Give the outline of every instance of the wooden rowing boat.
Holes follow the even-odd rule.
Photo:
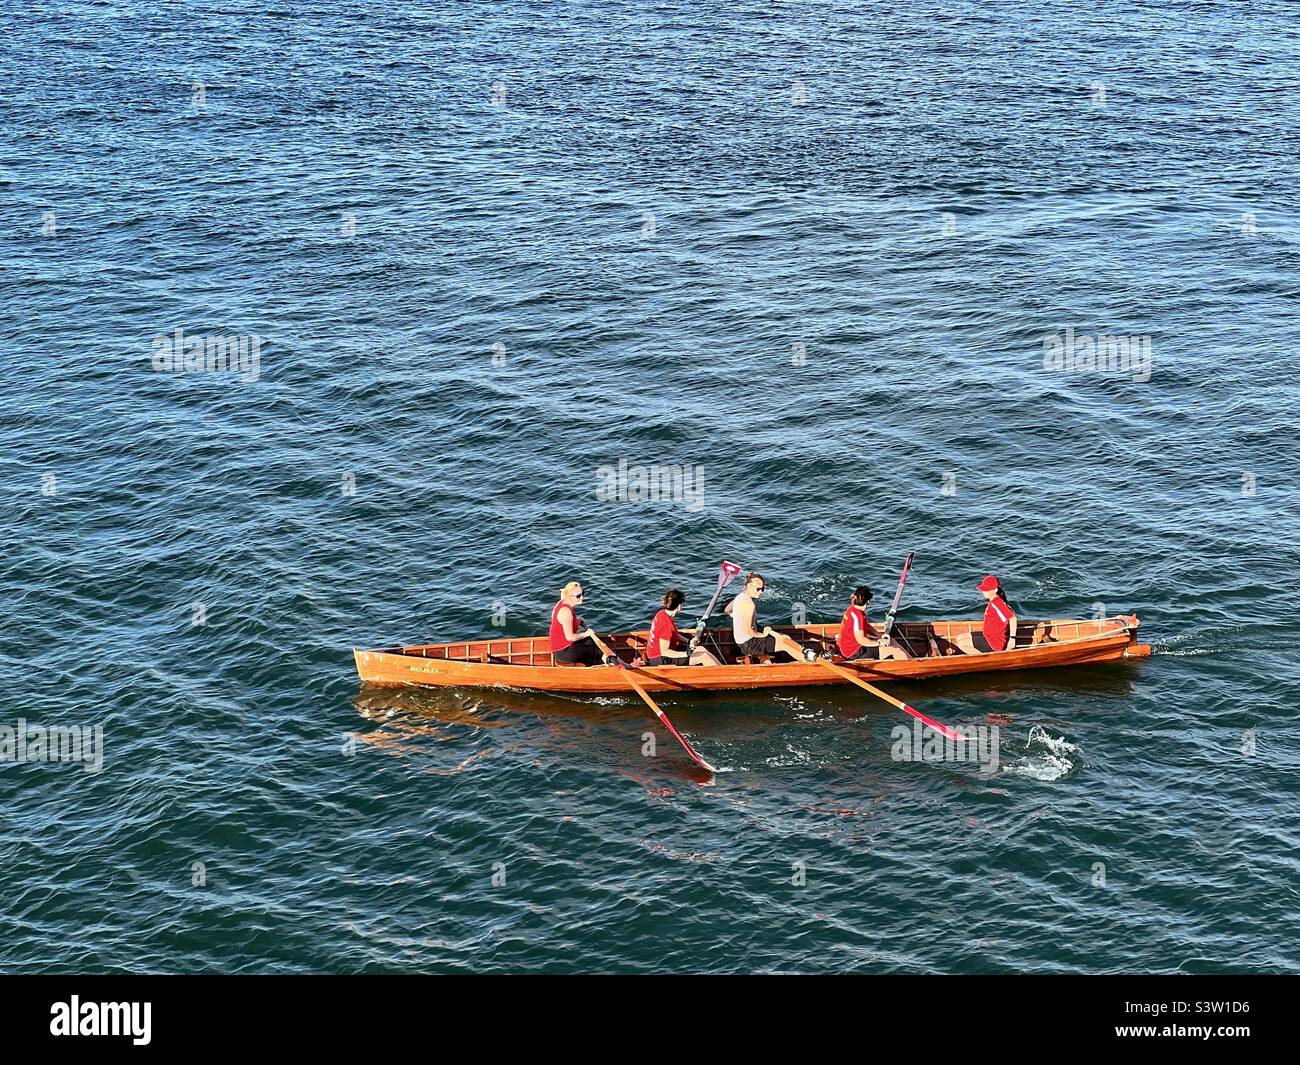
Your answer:
[[[895,623],[894,636],[923,657],[908,660],[837,662],[869,679],[915,679],[973,673],[1092,664],[1150,656],[1151,646],[1138,642],[1138,617],[1131,615],[1095,620],[1020,620],[1015,649],[972,656],[956,652],[955,637],[979,628],[980,621]],[[570,693],[625,693],[629,687],[620,670],[601,666],[554,665],[545,635],[353,651],[358,672],[363,683],[382,686],[492,687]],[[769,664],[736,662],[737,650],[729,627],[710,630],[705,645],[723,653],[724,666],[637,667],[635,677],[646,690],[681,693],[844,683],[842,679],[816,662],[790,662],[780,654]],[[805,646],[833,650],[839,624],[778,627]],[[643,651],[648,631],[612,634],[606,641],[621,661],[629,664]],[[933,635],[941,656],[928,656],[928,639]]]

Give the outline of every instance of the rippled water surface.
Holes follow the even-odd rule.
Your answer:
[[[104,767],[0,762],[0,966],[9,971],[1295,971],[1299,938],[1296,744],[1300,294],[1300,33],[1291,4],[945,3],[334,5],[5,4],[0,9],[0,270],[3,676],[0,724],[102,725]],[[654,720],[634,701],[462,690],[361,690],[350,648],[543,631],[558,586],[580,576],[597,628],[643,628],[666,586],[702,607],[721,557],[757,564],[769,578],[766,620],[835,620],[856,583],[887,593],[908,550],[917,552],[904,618],[977,616],[977,579],[995,571],[1027,617],[1137,612],[1156,654],[1146,662],[892,686],[898,695],[953,724],[1003,723],[999,772],[892,759],[893,710],[840,687],[664,702],[674,721],[722,772],[702,782],[661,729],[657,757],[641,754]],[[1151,339],[1151,372],[1046,369],[1043,338],[1066,331]],[[624,462],[699,466],[701,498],[642,502],[598,499],[598,467]],[[155,370],[155,336],[258,336],[255,374]]]

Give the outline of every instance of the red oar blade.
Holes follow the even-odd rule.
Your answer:
[[[963,738],[954,729],[924,714],[862,679],[849,670],[833,664],[825,660],[818,660],[819,664],[844,679],[904,711],[949,739],[960,742]]]
[[[632,675],[632,670],[625,670],[623,674],[624,678],[643,700],[678,741],[689,756],[700,766],[712,774],[718,771],[699,755],[690,744],[675,727],[655,701]]]
[[[655,701],[634,677],[634,671],[616,658],[607,645],[597,637],[594,642],[608,660],[613,659],[620,674],[674,736],[694,762],[712,774],[718,771],[701,757],[674,726]]]
[[[689,756],[700,766],[708,772],[716,774],[717,770],[694,750],[690,744],[660,710],[659,718],[678,741]]]
[[[918,711],[906,703],[900,703],[900,708],[940,734],[947,739],[959,742],[965,741],[966,737],[961,736],[955,729],[932,718]]]

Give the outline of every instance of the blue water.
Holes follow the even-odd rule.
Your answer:
[[[1300,294],[1300,30],[1291,4],[1079,3],[600,4],[226,5],[214,12],[156,3],[0,4],[0,273],[3,674],[0,723],[103,727],[103,766],[0,762],[0,970],[27,972],[315,972],[442,971],[1281,972],[1299,968],[1296,744]],[[764,620],[835,620],[858,582],[887,597],[907,551],[918,552],[902,617],[978,617],[977,580],[995,571],[1026,617],[1139,613],[1152,659],[1109,666],[892,686],[895,693],[954,725],[1003,721],[1000,770],[893,760],[894,712],[852,688],[665,701],[674,721],[722,772],[702,781],[636,701],[359,687],[350,648],[542,632],[560,584],[584,580],[587,619],[603,630],[643,627],[669,585],[702,607],[722,557],[757,565],[769,578]],[[153,340],[176,332],[258,338],[258,362],[241,373],[155,370]],[[1150,368],[1047,369],[1043,338],[1067,331],[1150,339]],[[699,499],[601,500],[597,470],[621,462],[699,467]]]

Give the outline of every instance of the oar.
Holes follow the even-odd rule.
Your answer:
[[[901,597],[910,569],[911,564],[914,556],[914,552],[909,552],[904,564],[896,591],[884,623],[881,641],[882,645],[893,638],[892,631],[894,627],[895,619],[901,601]],[[909,653],[916,654],[910,643],[900,632],[899,638],[906,647]]]
[[[884,637],[890,637],[895,619],[900,604],[902,592],[910,570],[910,566],[914,556],[914,552],[909,552],[904,564],[894,598],[886,616],[882,632]]]
[[[690,643],[692,650],[699,645],[707,633],[707,624],[721,593],[734,577],[741,573],[743,566],[724,560],[721,565],[714,594],[710,600],[703,615],[698,622],[693,636]],[[714,641],[714,646],[721,658],[721,650]]]
[[[946,738],[961,743],[966,739],[949,726],[935,720],[860,678],[850,671],[823,659],[817,659],[818,663],[844,679],[856,685],[899,708],[941,734]]]
[[[658,718],[678,741],[690,757],[700,766],[711,773],[717,773],[716,769],[701,757],[674,726],[656,702],[633,675],[633,671],[620,661],[603,641],[593,633],[593,641],[605,657],[608,665],[611,658],[618,664],[612,667],[617,669],[628,684],[645,702]]]

